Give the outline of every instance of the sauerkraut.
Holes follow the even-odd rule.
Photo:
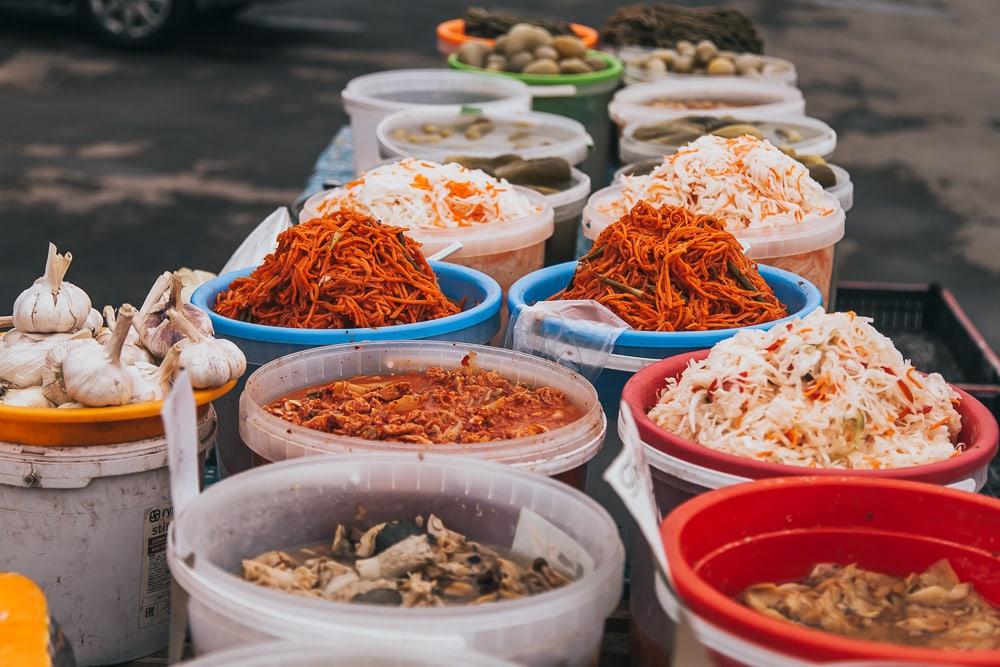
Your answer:
[[[348,208],[376,218],[385,224],[423,230],[452,229],[484,224],[508,222],[535,214],[542,210],[505,180],[495,178],[480,170],[466,168],[456,163],[441,164],[429,161],[409,158],[373,168],[343,187],[329,192],[319,205],[319,211],[324,214],[340,208]]]
[[[826,313],[820,308],[809,315],[768,331],[746,330],[716,345],[705,359],[690,364],[678,378],[670,378],[657,404],[649,411],[649,417],[665,430],[708,448],[761,461],[798,466],[868,470],[914,466],[949,459],[961,450],[955,445],[962,421],[955,407],[960,397],[939,374],[919,374],[887,338],[873,327],[870,320],[851,313]]]

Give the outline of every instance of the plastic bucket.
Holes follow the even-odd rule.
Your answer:
[[[462,313],[428,322],[379,328],[334,330],[293,329],[250,324],[220,316],[212,310],[218,294],[226,289],[234,279],[248,275],[253,269],[245,269],[222,275],[202,285],[192,296],[192,303],[209,313],[216,336],[232,340],[247,356],[248,371],[238,383],[236,389],[214,403],[219,415],[219,435],[217,449],[220,475],[224,476],[248,469],[252,464],[252,452],[241,441],[238,430],[238,402],[249,375],[257,368],[277,358],[302,350],[329,345],[369,340],[408,340],[425,339],[475,343],[485,343],[498,332],[500,324],[501,291],[493,279],[477,271],[447,263],[431,262],[443,293],[456,302],[464,300],[466,309]]]
[[[492,39],[466,35],[464,18],[447,20],[438,25],[436,31],[439,52],[444,55],[450,55],[466,42],[481,42],[492,46],[496,39]],[[580,38],[589,49],[597,46],[599,36],[597,30],[584,25],[571,23],[570,28],[576,36]]]
[[[182,663],[184,667],[440,667],[444,665],[459,665],[471,667],[517,667],[513,663],[474,652],[441,648],[419,646],[406,642],[332,642],[303,641],[299,642],[271,642],[247,647],[215,652],[203,657]]]
[[[376,130],[379,121],[388,114],[411,107],[446,107],[458,110],[464,106],[485,110],[528,111],[532,99],[529,91],[521,82],[511,81],[497,82],[494,78],[443,69],[402,69],[369,74],[352,79],[342,92],[344,108],[350,119],[353,143],[355,173],[359,173],[378,163],[379,154]]]
[[[805,109],[805,102],[800,90],[792,86],[772,81],[737,79],[717,79],[706,77],[688,80],[671,79],[625,87],[616,93],[608,107],[608,112],[613,122],[622,128],[632,124],[662,121],[691,115],[710,116],[735,116],[743,113],[754,114],[756,118],[767,118],[779,116],[803,116]],[[706,109],[654,107],[649,104],[656,100],[717,100],[740,105]]]
[[[600,186],[607,182],[607,167],[610,161],[612,136],[606,110],[612,95],[619,84],[623,70],[621,61],[609,54],[591,50],[587,55],[601,57],[608,65],[604,70],[584,74],[562,75],[539,75],[502,72],[488,73],[496,78],[515,79],[530,85],[533,97],[532,108],[537,111],[548,112],[575,119],[583,124],[593,140],[594,150],[581,167],[595,185]],[[452,54],[448,60],[449,67],[472,72],[487,72],[458,61],[457,54]]]
[[[817,562],[857,563],[859,567],[901,577],[917,572],[946,557],[962,582],[968,582],[991,603],[1000,605],[1000,502],[991,498],[923,484],[895,480],[829,476],[770,479],[713,491],[685,503],[663,521],[661,532],[675,590],[692,613],[695,634],[720,665],[779,667],[843,660],[882,660],[894,665],[901,663],[991,666],[1000,664],[1000,651],[960,651],[934,650],[850,639],[766,617],[734,600],[749,585],[770,581],[784,582],[802,579]],[[674,603],[662,582],[656,591],[669,609]]]
[[[625,384],[634,373],[657,360],[690,351],[710,347],[719,341],[733,336],[739,329],[700,332],[654,332],[626,331],[621,334],[594,384],[609,424],[617,424],[619,406]],[[539,270],[514,284],[507,297],[512,319],[525,307],[549,298],[566,287],[575,270],[576,261]],[[589,465],[586,491],[611,511],[618,522],[623,540],[627,540],[631,525],[630,515],[602,477],[603,472],[620,451],[621,443],[613,427],[607,434],[605,445]],[[815,287],[797,276],[773,267],[759,266],[761,274],[793,316],[804,316],[820,305],[820,295]],[[558,329],[563,336],[575,334],[571,326],[553,327],[552,332]],[[787,318],[752,328],[768,329],[788,320]],[[586,344],[586,334],[576,331],[580,343]],[[544,338],[548,332],[543,323],[538,338]],[[539,350],[543,341],[539,340]]]
[[[166,562],[166,532],[172,516],[165,438],[161,437],[106,446],[62,447],[38,447],[0,442],[0,570],[15,570],[34,580],[45,592],[51,616],[57,618],[80,666],[116,664],[153,653],[167,645],[171,582]],[[210,407],[197,424],[201,452],[205,452],[216,439],[216,416]]]
[[[902,479],[932,483],[971,492],[977,491],[985,485],[989,462],[997,449],[998,434],[996,422],[986,408],[974,398],[956,388],[963,398],[958,408],[964,426],[959,440],[969,444],[965,453],[944,462],[908,468],[852,472],[831,469],[821,470],[764,463],[711,450],[673,435],[656,426],[645,414],[655,404],[667,378],[679,376],[691,361],[705,358],[709,349],[665,359],[640,371],[626,384],[622,397],[630,407],[645,444],[644,448],[651,470],[658,507],[664,517],[683,502],[707,491],[768,477],[798,475],[854,476],[880,479]],[[642,648],[658,658],[669,654],[669,648],[662,640],[666,633],[659,632],[666,620],[662,609],[650,601],[654,572],[648,549],[640,537],[633,544],[632,590],[643,591],[630,602],[634,635],[652,640],[645,642]]]
[[[589,176],[578,169],[572,169],[573,185],[565,190],[545,197],[554,210],[554,234],[545,241],[545,267],[573,260],[575,256],[578,232],[580,228],[581,216],[591,192],[591,182]]]
[[[807,218],[800,223],[771,228],[733,231],[734,236],[749,246],[748,256],[754,259],[799,275],[816,285],[822,293],[824,302],[829,303],[833,282],[836,245],[845,235],[845,215],[834,195],[828,193],[828,207],[835,211],[827,216]],[[621,184],[616,184],[595,192],[589,199],[582,216],[583,236],[590,241],[584,245],[586,250],[606,227],[617,220],[615,216],[604,213],[613,203],[621,198]]]
[[[800,115],[780,116],[750,112],[742,112],[738,109],[729,114],[737,121],[766,121],[791,127],[803,134],[803,138],[795,143],[776,137],[767,137],[776,145],[787,145],[799,154],[815,154],[826,158],[833,153],[837,144],[837,135],[834,129],[821,120]],[[635,138],[634,133],[638,128],[651,124],[647,122],[634,122],[624,127],[619,144],[619,157],[622,163],[627,165],[649,159],[661,160],[666,155],[673,154],[678,147]]]
[[[605,618],[616,606],[621,593],[624,552],[608,512],[577,490],[546,477],[475,459],[393,453],[313,457],[266,466],[211,486],[175,518],[168,547],[171,571],[189,597],[188,610],[195,654],[274,639],[366,640],[474,650],[534,667],[581,667],[597,664]],[[461,607],[401,608],[334,602],[291,595],[247,583],[238,576],[241,560],[270,549],[329,540],[337,523],[353,524],[359,503],[371,522],[434,513],[450,528],[505,549],[513,544],[520,523],[554,539],[553,526],[566,535],[579,555],[571,559],[585,564],[583,576],[561,589],[516,600]]]
[[[260,368],[249,378],[240,401],[240,433],[244,442],[265,461],[274,462],[309,455],[401,451],[416,454],[429,451],[442,456],[473,456],[560,479],[578,488],[583,488],[587,463],[599,450],[604,441],[606,422],[596,391],[585,378],[557,364],[529,355],[491,347],[436,341],[396,341],[340,345],[310,350],[283,357]],[[295,391],[361,375],[419,372],[435,366],[451,370],[461,367],[463,357],[474,352],[476,368],[496,371],[514,382],[557,388],[585,412],[576,422],[541,435],[486,443],[428,445],[402,442],[375,441],[326,433],[292,424],[266,412],[262,406]]]

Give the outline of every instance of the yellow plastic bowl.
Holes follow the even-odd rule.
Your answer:
[[[37,446],[83,446],[116,444],[158,437],[163,435],[164,431],[160,415],[162,401],[101,408],[80,408],[72,409],[15,407],[0,405],[0,441]],[[208,410],[210,402],[226,394],[234,388],[237,381],[233,380],[217,388],[194,391],[198,417],[203,416]]]

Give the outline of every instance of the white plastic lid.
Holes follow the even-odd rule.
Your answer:
[[[545,199],[554,210],[554,220],[556,224],[575,218],[581,214],[591,192],[591,181],[587,174],[573,167],[571,171],[573,185],[566,189],[557,193],[545,195]]]
[[[463,248],[449,257],[453,260],[504,253],[531,246],[544,241],[552,235],[554,230],[554,210],[543,195],[529,188],[514,186],[516,190],[531,201],[537,208],[537,212],[528,216],[502,223],[485,223],[450,229],[408,229],[406,234],[421,244],[424,256],[434,254],[457,241],[463,244]],[[335,190],[319,192],[306,200],[299,216],[300,223],[322,215],[319,207]]]
[[[730,113],[735,122],[745,121],[766,123],[764,130],[765,137],[775,145],[787,145],[800,154],[815,154],[826,158],[833,153],[837,144],[837,135],[834,129],[821,120],[805,116],[774,116],[766,113],[762,115],[758,112],[741,113],[738,108]],[[652,158],[661,158],[676,152],[677,146],[639,140],[635,139],[633,135],[638,128],[649,125],[649,120],[627,124],[622,133],[619,146],[619,155],[624,165]],[[803,140],[796,142],[783,141],[768,125],[776,126],[780,125],[792,127],[803,134]],[[700,112],[685,114],[685,116],[698,116]]]
[[[617,55],[624,61],[624,75],[623,79],[626,85],[632,85],[670,79],[690,80],[704,78],[731,80],[737,79],[777,81],[789,85],[795,85],[797,81],[797,72],[794,64],[790,61],[778,57],[758,55],[762,63],[762,71],[755,75],[732,75],[724,76],[714,75],[710,77],[706,75],[696,74],[683,74],[674,72],[652,73],[637,63],[657,49],[651,47],[629,46],[623,48]]]
[[[351,80],[341,94],[348,114],[360,110],[370,110],[385,114],[417,106],[449,106],[455,108],[464,106],[487,110],[524,110],[531,107],[531,92],[527,85],[514,79],[446,69],[400,69],[364,75]]]
[[[829,215],[808,217],[800,223],[769,228],[744,230],[730,230],[736,238],[750,246],[748,257],[759,260],[800,254],[832,246],[843,238],[845,231],[845,214],[836,197],[825,191],[826,206],[834,210]],[[621,197],[622,187],[619,182],[594,193],[590,198],[583,212],[582,223],[584,235],[591,240],[596,240],[602,231],[617,219],[601,211]]]
[[[331,346],[313,349],[287,356],[262,366],[250,376],[240,400],[240,434],[245,443],[260,456],[271,462],[315,454],[381,452],[388,451],[427,452],[444,455],[470,456],[495,461],[548,476],[558,475],[584,465],[597,453],[604,441],[606,421],[596,390],[584,377],[558,364],[533,356],[500,348],[443,341],[384,341]],[[428,445],[416,443],[369,440],[327,433],[292,424],[265,411],[263,406],[281,397],[302,389],[358,376],[425,371],[428,367],[459,368],[468,352],[476,352],[476,367],[498,372],[509,380],[534,386],[548,386],[559,390],[583,411],[583,416],[574,422],[541,435],[482,443]]]
[[[609,116],[619,127],[637,123],[671,119],[690,115],[723,116],[745,113],[756,113],[758,118],[786,115],[803,115],[805,110],[805,102],[800,90],[786,84],[770,81],[740,79],[718,79],[705,77],[690,80],[670,79],[626,87],[616,93],[609,105]],[[730,106],[714,109],[674,109],[649,106],[650,102],[658,99],[674,99],[721,100],[744,103],[746,106]]]
[[[464,665],[470,667],[516,667],[514,663],[478,653],[443,647],[425,646],[411,642],[386,640],[376,642],[352,641],[304,641],[268,642],[229,650],[217,651],[190,661],[182,663],[183,667],[440,667],[444,665]]]
[[[575,166],[585,161],[594,142],[582,124],[570,118],[542,112],[476,111],[448,108],[422,108],[418,107],[397,112],[381,120],[377,129],[377,137],[383,154],[393,157],[412,157],[441,162],[448,156],[459,155],[482,157],[493,157],[504,154],[515,154],[524,159],[552,157],[563,159]],[[475,117],[483,117],[493,122],[497,128],[478,139],[468,139],[462,132],[456,132],[436,144],[420,144],[398,139],[394,136],[398,129],[411,130],[418,129],[423,125],[452,126]],[[530,146],[516,149],[507,137],[516,132],[527,132]]]

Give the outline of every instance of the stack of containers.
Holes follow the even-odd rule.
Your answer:
[[[571,167],[571,183],[561,191],[544,196],[554,211],[554,234],[545,242],[545,265],[571,260],[574,255],[579,219],[591,191],[589,175],[575,168],[586,160],[593,146],[593,141],[582,124],[566,117],[540,112],[513,113],[507,112],[488,112],[472,113],[447,109],[413,109],[395,113],[382,120],[377,127],[377,136],[383,156],[390,159],[412,157],[443,163],[454,157],[490,159],[515,153],[521,159],[557,158],[566,161]],[[455,132],[444,140],[433,143],[417,142],[406,139],[410,129],[426,127],[449,128],[468,121],[472,118],[488,120],[495,128],[483,136],[471,139],[461,132]]]
[[[285,328],[248,323],[220,316],[214,312],[214,305],[220,292],[226,290],[231,282],[252,272],[250,268],[222,275],[199,288],[192,297],[192,303],[209,313],[216,336],[233,341],[246,354],[248,371],[233,394],[216,404],[221,419],[217,448],[220,475],[225,476],[249,469],[253,462],[251,450],[240,439],[238,418],[239,414],[238,402],[249,375],[258,368],[280,357],[314,347],[371,340],[444,340],[468,343],[485,343],[496,334],[500,327],[501,292],[498,284],[490,277],[472,269],[452,264],[431,262],[442,292],[452,301],[465,304],[463,312],[428,322],[366,329],[326,330]]]

